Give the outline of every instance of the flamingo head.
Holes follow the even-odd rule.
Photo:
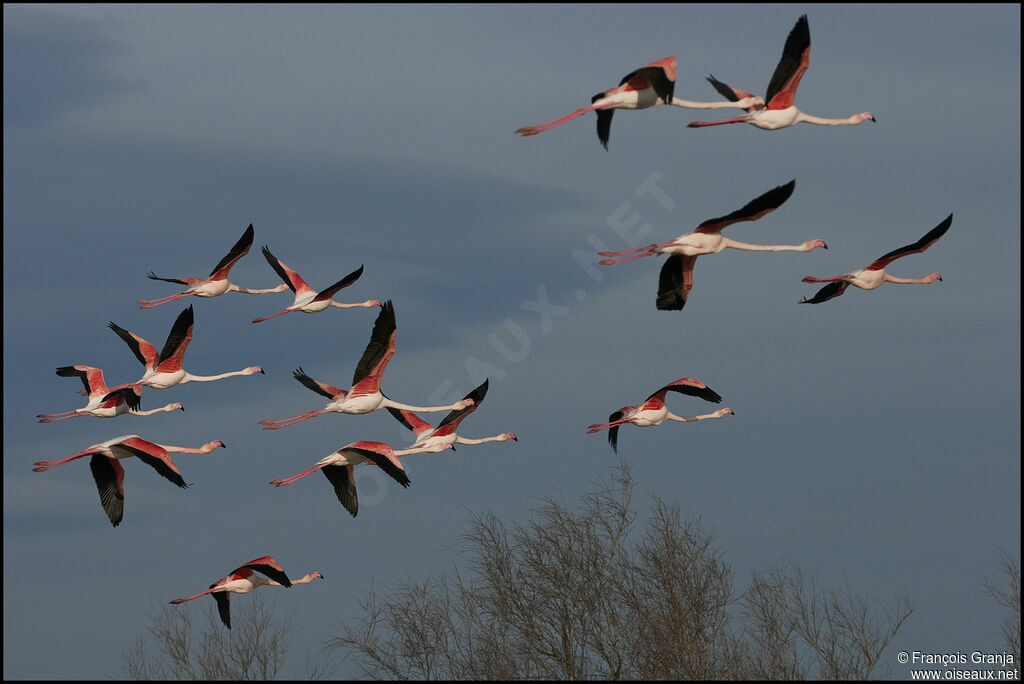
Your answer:
[[[730,408],[724,408],[719,410],[715,412],[718,413],[720,417],[726,415],[726,414],[731,415],[735,415],[735,412]]]
[[[184,411],[185,410],[182,404],[180,403],[174,403],[169,405],[171,408],[171,410],[180,410]]]
[[[510,439],[514,441],[519,441],[514,433],[504,433],[504,437],[506,441]]]
[[[369,308],[374,306],[383,308],[382,307],[382,302],[379,300],[368,300],[365,304],[366,307]]]
[[[257,373],[261,374],[265,374],[263,369],[257,366],[255,367],[249,367],[245,369],[245,375],[251,375]]]
[[[854,118],[858,119],[858,123],[864,121],[869,120],[873,122],[877,122],[874,116],[869,112],[865,112],[854,115]]]
[[[813,239],[815,240],[810,240],[802,244],[806,251],[810,251],[816,248],[828,249],[827,244],[823,240],[819,239]]]
[[[454,404],[454,410],[461,410],[472,406],[476,403],[474,399],[470,398],[466,398],[459,401]]]
[[[219,440],[214,440],[208,444],[211,450],[218,448],[226,448],[226,444]]]
[[[320,572],[316,571],[310,574],[310,579],[317,578],[323,579],[324,575]]]
[[[940,274],[936,273],[932,273],[925,277],[925,280],[930,283],[936,280],[941,281],[943,280]]]

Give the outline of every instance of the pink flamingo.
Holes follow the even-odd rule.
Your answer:
[[[226,446],[219,439],[197,448],[190,448],[157,444],[143,439],[136,435],[125,435],[96,444],[71,456],[55,461],[41,461],[34,464],[33,472],[43,472],[86,456],[91,456],[90,467],[99,492],[101,503],[112,524],[116,527],[122,521],[124,501],[124,471],[118,460],[134,456],[154,469],[162,476],[181,488],[187,487],[177,467],[167,452],[192,453],[208,453],[217,448]]]
[[[81,365],[58,367],[55,374],[62,377],[79,377],[85,386],[84,394],[88,395],[89,401],[85,407],[71,411],[52,414],[38,414],[39,422],[46,423],[87,415],[106,418],[113,417],[126,413],[143,416],[158,413],[184,409],[181,403],[170,403],[161,408],[144,411],[139,410],[140,405],[141,387],[138,383],[123,384],[111,389],[105,385],[102,369]]]
[[[317,571],[306,575],[302,579],[290,580],[277,561],[269,555],[251,561],[236,569],[210,586],[209,589],[194,596],[172,600],[169,604],[179,604],[209,594],[216,600],[220,618],[227,628],[231,630],[229,593],[245,594],[263,585],[290,587],[294,584],[304,584],[318,578],[323,578],[323,574]],[[260,573],[271,579],[268,580],[254,573]]]
[[[942,281],[941,274],[933,273],[919,279],[895,277],[885,272],[885,267],[894,260],[907,255],[923,252],[944,235],[951,225],[952,213],[947,218],[916,242],[887,253],[866,267],[844,275],[828,278],[803,277],[802,281],[810,283],[825,282],[830,283],[822,288],[810,299],[805,298],[799,303],[820,303],[842,295],[850,284],[867,291],[874,289],[886,282],[901,284],[928,284],[936,280]]]
[[[804,14],[799,19],[787,38],[782,55],[767,89],[765,98],[751,107],[744,107],[749,114],[720,121],[710,122],[698,121],[689,123],[687,127],[700,127],[745,122],[762,129],[773,130],[788,127],[802,122],[825,125],[857,125],[866,120],[877,121],[870,112],[858,113],[844,119],[823,118],[809,115],[799,110],[794,104],[797,88],[809,64],[810,38],[807,18]],[[751,94],[724,84],[711,76],[707,79],[719,93],[733,101],[747,101]]]
[[[245,376],[264,373],[261,367],[256,366],[212,376],[202,376],[192,375],[183,369],[183,357],[192,338],[194,321],[193,307],[189,305],[176,319],[159,356],[154,346],[143,338],[110,322],[109,327],[128,344],[135,356],[145,366],[146,372],[137,383],[159,389],[164,389],[179,384],[192,381],[212,381],[234,376]]]
[[[599,252],[603,256],[615,256],[630,255],[620,259],[606,259],[598,262],[603,265],[612,265],[654,255],[667,253],[671,255],[661,269],[656,306],[659,310],[680,310],[684,307],[693,284],[693,268],[698,255],[718,253],[727,248],[756,251],[792,251],[807,252],[817,248],[828,248],[821,239],[810,240],[796,246],[776,245],[756,245],[731,240],[721,235],[721,230],[733,223],[756,220],[776,209],[790,197],[795,187],[794,180],[775,188],[747,203],[744,207],[727,215],[705,221],[693,232],[679,237],[671,242],[653,244],[637,249],[620,252]]]
[[[390,400],[380,392],[380,382],[387,365],[395,352],[396,326],[393,305],[389,299],[383,306],[377,318],[368,344],[355,370],[351,389],[347,391],[318,381],[306,375],[301,367],[293,372],[293,376],[306,387],[333,400],[322,409],[312,411],[289,418],[277,420],[264,419],[258,422],[266,429],[279,429],[324,413],[337,412],[348,414],[365,414],[381,408],[391,407],[413,411],[432,412],[448,410],[459,410],[472,405],[473,400],[468,398],[450,405],[426,407],[411,406]]]
[[[514,433],[503,433],[499,435],[479,439],[465,438],[455,433],[459,424],[481,404],[487,392],[489,380],[486,380],[464,398],[475,401],[472,405],[462,409],[452,411],[434,428],[410,411],[388,407],[387,410],[406,427],[414,432],[416,440],[409,448],[418,448],[433,452],[441,451],[454,444],[480,444],[488,442],[513,440],[518,441]]]
[[[667,420],[682,422],[690,422],[708,419],[718,419],[735,413],[731,408],[722,408],[712,413],[694,416],[681,416],[671,413],[665,404],[666,392],[671,391],[701,398],[711,403],[721,403],[721,396],[699,381],[688,378],[681,378],[665,386],[653,393],[640,405],[623,407],[609,416],[609,422],[596,424],[588,426],[588,434],[608,429],[608,440],[613,450],[617,452],[617,434],[620,424],[631,423],[640,427],[657,426]]]
[[[360,303],[347,304],[332,301],[333,296],[340,290],[354,283],[361,275],[363,271],[363,266],[349,274],[346,277],[318,293],[312,288],[294,271],[279,260],[264,245],[262,252],[267,261],[295,294],[294,303],[284,310],[273,315],[254,319],[252,323],[258,323],[289,312],[298,311],[309,313],[315,313],[323,311],[331,307],[342,308],[349,308],[382,306],[380,300],[367,300]]]
[[[288,286],[283,284],[274,288],[264,289],[250,289],[240,287],[228,280],[228,273],[238,260],[247,254],[252,244],[254,236],[253,224],[249,224],[242,236],[223,259],[217,264],[207,279],[189,278],[161,278],[150,272],[147,277],[151,279],[176,283],[188,286],[187,291],[152,300],[139,300],[140,308],[147,309],[190,295],[202,297],[214,297],[231,291],[249,294],[257,294],[281,292]]]
[[[358,510],[358,502],[353,470],[354,466],[367,461],[371,462],[378,466],[405,488],[409,486],[410,482],[399,460],[400,456],[428,451],[440,451],[454,448],[450,443],[438,448],[413,448],[398,450],[393,450],[388,444],[369,441],[358,441],[349,444],[331,453],[306,470],[287,478],[270,481],[271,485],[278,487],[286,486],[320,469],[334,487],[337,498],[352,517],[356,517]]]
[[[623,78],[618,86],[593,96],[591,106],[577,109],[565,116],[544,124],[519,128],[516,132],[523,136],[537,135],[591,111],[597,111],[597,133],[600,141],[607,151],[611,121],[615,109],[643,109],[663,104],[681,107],[707,109],[727,107],[746,108],[761,100],[752,96],[738,102],[693,102],[673,97],[677,65],[676,57],[667,57],[632,72]]]

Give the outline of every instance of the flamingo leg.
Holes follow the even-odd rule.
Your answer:
[[[264,321],[281,315],[289,312],[294,310],[292,309],[287,309],[275,314],[270,316],[253,319],[252,323],[256,323]]]
[[[821,282],[832,282],[842,280],[844,279],[844,276],[840,276],[827,278],[819,278],[808,276],[802,279],[802,282],[814,283]]]
[[[602,265],[614,265],[646,257],[656,255],[654,250],[649,251],[619,259],[604,259],[597,262]]]
[[[67,415],[60,417],[45,418],[38,421],[38,422],[43,423],[55,422],[58,421],[76,417],[83,415],[88,415],[83,413],[81,414],[75,412],[71,412],[71,415]]]
[[[628,416],[613,422],[595,424],[588,426],[588,434],[593,433],[627,423],[631,420]]]
[[[749,115],[746,115],[723,120],[711,122],[701,121],[690,122],[686,127],[701,127],[735,123],[742,122],[749,122],[753,118]]]
[[[42,472],[62,465],[79,458],[96,453],[97,452],[91,450],[78,453],[68,457],[54,461],[41,461],[33,464],[40,467],[33,468],[33,472]]]
[[[329,412],[324,410],[315,410],[290,418],[275,420],[265,419],[258,422],[263,425],[265,430],[276,429],[286,427],[301,421],[314,417],[319,414]]]
[[[665,246],[661,244],[656,243],[636,249],[621,251],[602,251],[597,253],[601,256],[621,256],[630,254],[634,254],[638,252],[650,251],[660,246]]]
[[[323,466],[319,465],[315,465],[302,472],[287,478],[271,481],[269,484],[279,487],[288,485],[318,470]]]
[[[517,129],[516,133],[525,136],[535,135],[551,129],[591,111],[607,108],[610,105],[602,105],[600,106],[594,106],[578,109],[562,117],[552,121],[534,126],[528,126]]]
[[[208,594],[218,591],[218,588],[212,588],[190,597],[177,599],[173,600],[168,603],[172,604],[178,604],[195,599]]]
[[[186,292],[182,293],[178,293],[164,297],[152,300],[138,300],[141,309],[145,309],[152,308],[162,304],[167,303],[192,294],[191,292]]]
[[[52,418],[60,416],[69,416],[72,414],[76,413],[76,411],[69,411],[65,412],[51,414],[39,414],[35,417],[40,418]]]

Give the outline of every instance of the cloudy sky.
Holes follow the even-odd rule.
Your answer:
[[[358,614],[356,600],[372,587],[444,572],[458,560],[450,552],[471,513],[492,510],[507,521],[526,521],[541,496],[574,502],[618,461],[604,438],[584,429],[680,376],[701,379],[737,413],[720,421],[620,430],[619,450],[633,468],[641,508],[656,494],[713,527],[741,589],[752,570],[792,561],[823,586],[866,594],[886,606],[901,592],[917,605],[882,664],[905,677],[896,652],[997,651],[1002,612],[984,592],[984,579],[1000,581],[999,552],[1020,556],[1020,10],[1017,5],[465,6],[28,6],[4,4],[4,678],[103,678],[121,676],[121,654],[167,600],[196,593],[252,557],[274,555],[293,578],[320,569],[327,579],[278,596],[277,606],[296,610],[295,655],[314,649]],[[280,282],[258,252],[263,244],[318,288],[363,265],[366,271],[341,300],[392,299],[398,323],[398,349],[382,383],[390,397],[413,404],[448,403],[490,378],[487,399],[459,430],[470,438],[514,431],[520,440],[407,457],[408,490],[360,465],[360,515],[352,520],[319,475],[278,490],[267,485],[358,439],[407,446],[413,437],[386,413],[323,416],[280,431],[262,431],[256,422],[321,408],[326,401],[295,382],[293,368],[344,388],[369,337],[374,310],[337,310],[249,323],[291,304],[291,293],[190,298],[142,311],[135,303],[179,290],[144,275],[205,277],[251,222],[256,245],[230,275],[244,287],[269,288]],[[878,122],[839,127],[803,125],[771,133],[743,125],[688,130],[687,122],[735,115],[666,107],[615,114],[608,152],[597,141],[592,114],[530,139],[513,132],[566,114],[643,64],[678,56],[677,98],[718,101],[705,75],[763,94],[789,30],[807,12],[814,48],[796,103],[807,113],[834,118],[870,110]],[[143,369],[106,324],[111,320],[160,346],[185,305],[194,304],[195,331],[185,368],[203,376],[260,364],[267,374],[144,392],[143,409],[181,401],[186,412],[38,424],[34,415],[83,406],[77,381],[54,376],[55,366],[101,366],[109,384],[136,380]],[[787,245],[821,237],[830,247],[804,254],[729,252],[699,259],[691,299],[682,313],[655,310],[659,258],[597,268],[594,252],[672,239],[792,178],[797,188],[786,204],[762,220],[730,226],[726,235],[745,242]],[[220,438],[228,449],[174,458],[192,488],[179,490],[139,462],[126,462],[125,518],[115,530],[104,515],[85,459],[43,474],[30,467],[131,432],[158,443],[192,446]],[[909,278],[939,271],[944,282],[856,291],[817,306],[796,304],[817,290],[800,278],[844,274],[922,236],[952,212],[952,229],[925,253],[900,259],[889,271]],[[689,416],[711,409],[698,399],[672,394],[669,409]]]

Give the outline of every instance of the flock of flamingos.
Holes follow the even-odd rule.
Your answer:
[[[355,518],[359,507],[352,467],[363,462],[372,462],[405,488],[411,483],[399,459],[406,454],[452,450],[454,445],[517,440],[513,432],[474,440],[457,435],[458,426],[483,402],[489,385],[486,380],[461,400],[447,406],[416,406],[394,401],[381,393],[381,378],[396,349],[396,315],[391,301],[336,302],[333,297],[361,277],[363,266],[319,292],[263,246],[262,255],[284,283],[269,289],[246,289],[228,281],[229,270],[251,249],[255,233],[252,224],[206,278],[161,278],[150,272],[149,278],[187,286],[185,291],[152,300],[139,300],[140,308],[148,309],[189,296],[212,297],[231,292],[261,294],[293,291],[294,303],[279,312],[251,321],[256,324],[291,312],[317,313],[332,308],[380,308],[365,351],[356,365],[350,389],[342,389],[311,378],[301,367],[292,373],[297,381],[330,401],[321,409],[278,420],[260,420],[264,430],[280,429],[325,413],[362,414],[385,408],[416,436],[409,448],[395,450],[383,442],[359,441],[343,446],[298,474],[269,482],[276,487],[286,486],[319,470],[327,477],[343,507]],[[675,56],[658,60],[625,76],[618,86],[592,96],[591,105],[544,124],[519,128],[516,134],[534,136],[592,111],[596,113],[598,138],[606,150],[615,109],[643,109],[661,104],[704,109],[735,107],[745,110],[745,115],[712,122],[691,122],[691,128],[744,122],[769,131],[803,122],[824,125],[855,125],[876,119],[867,111],[840,120],[803,114],[794,104],[797,87],[809,64],[810,38],[806,16],[802,16],[789,34],[782,55],[763,98],[732,87],[710,76],[708,80],[727,102],[693,102],[673,97],[677,63]],[[110,321],[109,327],[125,342],[146,370],[138,381],[108,388],[101,369],[83,365],[58,367],[56,375],[81,379],[88,402],[83,408],[56,414],[39,414],[40,422],[52,422],[80,416],[113,417],[123,414],[141,415],[184,410],[179,402],[146,411],[139,410],[142,388],[166,389],[182,383],[264,373],[258,366],[211,376],[194,376],[183,369],[183,357],[192,338],[194,318],[192,305],[178,315],[162,349]],[[730,249],[807,252],[828,246],[818,238],[794,246],[748,244],[724,237],[720,232],[733,223],[756,220],[779,208],[794,192],[795,180],[772,189],[730,214],[702,222],[695,230],[673,240],[623,252],[601,252],[601,265],[613,265],[655,255],[669,254],[660,271],[656,309],[682,310],[693,285],[693,267],[698,256]],[[45,471],[88,456],[103,508],[114,527],[123,519],[124,471],[119,461],[134,456],[180,488],[188,486],[168,453],[207,453],[227,445],[217,439],[195,448],[156,444],[133,434],[98,443],[63,459],[35,463],[34,471]],[[588,434],[606,430],[612,450],[617,449],[617,435],[620,425],[657,426],[668,420],[682,422],[721,418],[734,413],[729,407],[698,416],[680,416],[669,411],[664,401],[670,390],[719,404],[723,397],[698,380],[683,377],[658,389],[638,405],[623,407],[609,415],[608,422],[589,425]],[[952,224],[951,214],[917,241],[885,254],[863,268],[831,278],[804,277],[803,282],[828,284],[802,303],[817,304],[842,295],[849,285],[871,291],[886,282],[927,284],[942,278],[937,272],[918,278],[899,278],[885,271],[894,259],[927,250]],[[291,581],[274,558],[267,556],[249,561],[196,595],[170,601],[174,605],[209,594],[216,600],[221,620],[230,629],[229,593],[246,593],[262,585],[289,587],[324,577],[319,571]],[[450,413],[434,427],[416,414],[443,411]]]

